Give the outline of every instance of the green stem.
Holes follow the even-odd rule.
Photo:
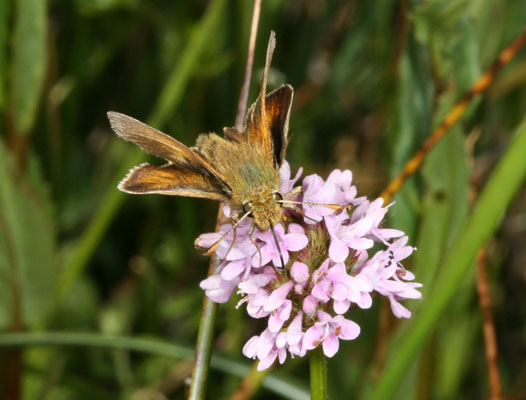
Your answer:
[[[310,380],[311,400],[324,400],[328,399],[327,380],[327,361],[321,346],[319,346],[310,352]]]
[[[196,345],[196,357],[193,370],[189,396],[188,399],[192,400],[205,399],[206,380],[208,376],[211,354],[217,307],[217,304],[212,301],[206,296],[204,296],[203,310],[199,328],[198,338]]]
[[[189,397],[190,400],[200,400],[205,398],[206,381],[208,373],[211,355],[215,321],[217,309],[217,305],[206,296],[204,296],[203,310],[200,322],[198,338],[196,346],[196,354],[191,383]],[[245,117],[253,61],[261,4],[261,0],[255,0],[254,4],[252,24],[247,63],[242,91],[239,102],[236,120],[236,129],[242,130],[242,122]],[[210,262],[209,276],[215,273],[219,264],[219,260],[215,255]],[[222,211],[222,204],[220,204],[216,224],[216,231],[217,231],[224,217]]]

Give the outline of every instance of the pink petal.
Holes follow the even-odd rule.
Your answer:
[[[260,307],[267,303],[269,296],[266,290],[262,289],[260,289],[255,295],[251,297],[250,303]]]
[[[268,356],[264,358],[258,363],[257,370],[260,371],[264,370],[271,366],[273,364],[277,357],[277,352],[273,351],[273,352],[268,355]]]
[[[357,194],[357,190],[355,186],[352,186],[344,192],[344,201],[347,203],[351,203],[355,198]]]
[[[308,243],[308,237],[303,234],[296,234],[288,233],[283,239],[283,241],[286,249],[292,251],[298,251],[306,247]]]
[[[223,280],[219,275],[214,275],[204,280],[200,283],[200,287],[205,290],[206,295],[213,301],[217,303],[223,303],[227,302],[234,290],[239,280],[235,279],[230,281]]]
[[[340,301],[336,301],[335,299],[333,306],[334,311],[338,314],[343,314],[347,312],[350,307],[351,302],[348,300]]]
[[[276,346],[281,349],[282,348],[284,348],[287,343],[287,335],[285,332],[281,332],[277,335],[276,340]]]
[[[347,275],[345,265],[342,263],[337,263],[328,270],[328,272],[327,276],[330,280],[335,281],[343,282],[346,279]]]
[[[318,304],[318,301],[314,296],[310,295],[304,299],[302,307],[303,311],[309,316],[313,316],[316,312]]]
[[[225,267],[221,272],[221,277],[226,280],[231,280],[239,276],[245,269],[245,260],[241,260],[239,261],[235,261],[228,263]]]
[[[267,357],[271,351],[274,345],[275,339],[275,334],[266,329],[262,333],[259,338],[257,349],[257,358],[261,360]]]
[[[294,281],[289,281],[281,286],[277,289],[272,292],[265,303],[263,307],[264,307],[265,311],[273,311],[282,305],[286,298],[288,294],[294,285]]]
[[[405,234],[403,233],[405,232],[396,229],[392,229],[386,228],[385,229],[381,229],[382,237],[382,238],[386,239],[390,239],[395,237],[399,237]]]
[[[301,225],[294,223],[290,223],[292,224],[288,225],[288,233],[291,234],[298,234],[305,235],[305,230]]]
[[[330,322],[331,322],[332,318],[331,315],[325,312],[320,310],[317,314],[318,321],[322,324],[326,324]]]
[[[269,318],[268,321],[268,328],[271,332],[275,333],[279,332],[285,321],[280,318],[279,313],[272,313]]]
[[[391,308],[394,315],[398,318],[410,318],[411,316],[411,312],[392,297],[389,297]]]
[[[285,349],[281,349],[278,351],[279,363],[282,364],[285,362],[287,354]]]
[[[347,242],[348,246],[354,249],[359,250],[364,250],[373,247],[374,243],[371,239],[363,238],[354,238],[352,239],[351,239]]]
[[[307,282],[309,278],[309,269],[307,265],[303,263],[299,262],[294,262],[291,267],[290,272],[292,277],[297,283],[302,284]]]
[[[287,330],[287,341],[290,345],[294,345],[298,344],[301,340],[303,336],[302,327],[302,323],[303,313],[299,312],[293,320],[289,326]]]
[[[269,274],[267,273],[263,273],[254,275],[248,279],[243,281],[239,285],[239,289],[243,291],[244,293],[249,294],[254,294],[258,292],[260,288],[264,287],[269,283],[276,278],[274,273]]]
[[[335,335],[331,333],[323,341],[323,351],[326,356],[330,358],[334,356],[338,350],[339,348],[339,343],[338,339]]]
[[[347,258],[349,254],[349,250],[347,246],[340,240],[334,237],[331,238],[331,243],[329,249],[329,255],[331,259],[335,262],[343,262]]]
[[[313,288],[311,294],[319,300],[323,302],[326,302],[330,300],[329,293],[331,284],[329,280],[327,279],[321,279]]]
[[[352,231],[353,231],[355,235],[362,236],[366,234],[370,231],[373,226],[373,220],[370,218],[366,217],[358,221],[354,224],[352,226]]]
[[[372,305],[372,298],[370,294],[368,293],[361,293],[361,297],[359,301],[356,302],[356,303],[359,307],[363,309],[367,309],[371,307]]]
[[[287,185],[289,180],[290,182],[290,179],[291,171],[289,163],[285,160],[284,160],[281,165],[279,169],[280,181],[282,186],[288,186],[283,184],[287,183]],[[283,192],[283,193],[287,193],[291,189],[287,187]]]
[[[402,291],[397,293],[397,296],[406,299],[418,299],[422,298],[422,293],[417,290],[414,288],[407,286],[405,290]]]
[[[198,247],[205,248],[209,248],[213,245],[221,238],[222,234],[219,232],[215,232],[211,233],[206,233],[202,234],[196,239],[195,244]]]
[[[369,279],[366,276],[359,274],[352,278],[353,288],[363,292],[369,292],[373,290],[373,286]]]
[[[345,300],[347,296],[347,289],[345,285],[341,283],[337,282],[333,282],[333,287],[332,291],[331,296],[334,300],[339,301]]]
[[[242,351],[244,355],[248,358],[255,358],[256,355],[259,338],[259,336],[253,336],[248,340],[244,346]]]
[[[289,300],[285,300],[283,304],[278,311],[279,316],[283,321],[287,321],[290,317],[291,312],[292,308],[292,302]]]
[[[324,328],[320,326],[313,326],[306,331],[303,337],[303,345],[305,349],[310,350],[316,348],[320,343],[320,341],[323,336],[324,332]]]
[[[342,315],[334,317],[333,322],[337,323],[340,329],[338,336],[342,339],[347,340],[352,340],[359,336],[360,332],[360,326],[353,321],[345,319]]]

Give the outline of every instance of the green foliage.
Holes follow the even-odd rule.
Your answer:
[[[204,295],[198,285],[206,277],[208,260],[192,247],[196,235],[214,230],[217,205],[206,200],[124,195],[115,186],[131,167],[150,159],[132,145],[118,140],[109,127],[105,112],[113,109],[141,119],[192,146],[198,133],[216,131],[233,124],[244,71],[252,7],[248,1],[54,0],[0,0],[0,372],[13,367],[3,348],[30,345],[20,356],[21,399],[109,399],[184,398]],[[411,320],[397,321],[387,333],[381,327],[379,298],[371,310],[353,310],[348,316],[359,323],[363,333],[354,341],[341,344],[340,352],[328,362],[329,398],[459,399],[488,397],[481,319],[475,288],[474,254],[487,241],[488,274],[496,322],[504,395],[524,397],[524,341],[516,336],[525,329],[526,314],[523,279],[525,194],[523,186],[526,95],[525,55],[523,50],[498,76],[486,95],[474,97],[463,118],[430,153],[421,168],[396,196],[385,224],[407,231],[417,251],[407,266],[424,285],[424,300],[406,302],[414,315]],[[526,8],[516,0],[444,0],[389,2],[264,1],[259,28],[250,103],[258,91],[269,30],[276,30],[277,46],[269,78],[271,89],[286,81],[295,87],[288,159],[294,168],[325,176],[334,168],[351,169],[360,195],[378,195],[468,89],[524,27]],[[207,398],[229,398],[251,366],[240,353],[243,345],[261,326],[234,308],[237,298],[219,308]],[[277,367],[264,381],[255,398],[308,398],[308,359],[295,358]],[[0,377],[0,397],[6,397],[6,383]],[[483,191],[472,210],[473,191]]]
[[[24,326],[33,326],[42,320],[43,314],[51,305],[55,294],[58,269],[55,248],[55,231],[49,210],[45,203],[49,200],[40,190],[42,183],[40,176],[33,177],[19,176],[12,158],[0,142],[0,294],[0,329],[5,329]]]
[[[16,133],[22,135],[27,134],[34,122],[45,76],[44,74],[47,62],[46,44],[47,40],[47,18],[46,1],[40,0],[16,0],[14,13],[15,19],[13,37],[11,75],[11,91],[14,125]]]

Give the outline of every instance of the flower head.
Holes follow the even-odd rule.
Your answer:
[[[402,231],[382,227],[381,223],[391,205],[384,206],[381,198],[371,202],[364,197],[358,198],[350,171],[334,170],[325,181],[315,174],[303,178],[302,189],[296,200],[302,203],[302,209],[288,209],[283,223],[274,226],[274,233],[255,228],[251,234],[252,219],[247,218],[233,230],[229,224],[221,226],[219,232],[200,235],[196,242],[198,246],[209,247],[221,239],[215,251],[222,261],[216,273],[200,283],[209,298],[218,303],[226,302],[235,291],[241,297],[237,307],[246,304],[247,313],[253,318],[267,318],[267,326],[261,334],[253,336],[242,349],[245,356],[259,360],[258,370],[266,369],[277,360],[282,364],[287,357],[304,356],[309,350],[321,346],[326,357],[332,357],[339,349],[339,340],[353,340],[360,335],[360,326],[345,315],[355,307],[366,309],[371,307],[374,293],[388,297],[394,316],[407,319],[412,313],[400,303],[405,299],[422,297],[418,290],[422,285],[413,281],[414,275],[402,266],[401,262],[416,249],[407,245],[408,239]],[[285,161],[280,169],[281,193],[289,193],[301,175],[301,171],[291,180],[289,166]],[[225,207],[225,215],[230,215],[230,209]]]

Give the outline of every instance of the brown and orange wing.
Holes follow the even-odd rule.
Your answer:
[[[199,171],[185,168],[173,163],[166,164],[162,166],[155,166],[145,163],[132,169],[126,177],[122,180],[118,186],[120,190],[128,193],[139,194],[160,194],[204,198],[222,201],[228,201],[231,196],[231,192],[227,189],[218,180],[211,176],[207,176]]]
[[[273,154],[276,163],[279,167],[284,159],[288,142],[288,133],[290,113],[293,95],[293,88],[289,85],[285,85],[268,94],[265,99],[265,107],[266,117],[273,147]]]
[[[123,139],[134,143],[149,154],[165,159],[170,162],[162,166],[155,166],[148,164],[141,165],[133,169],[119,185],[119,189],[126,192],[139,194],[150,193],[160,193],[164,194],[217,199],[223,201],[228,199],[231,195],[231,190],[225,178],[199,153],[187,147],[175,139],[133,118],[117,112],[108,112],[108,117],[114,131]]]
[[[270,66],[275,45],[275,37],[274,32],[271,32],[267,50],[266,62],[262,82],[260,93],[256,101],[250,108],[247,114],[245,125],[247,140],[258,143],[263,146],[268,155],[274,162],[278,168],[284,159],[287,143],[287,138],[290,112],[293,95],[293,88],[289,85],[285,85],[266,95],[266,90]]]

